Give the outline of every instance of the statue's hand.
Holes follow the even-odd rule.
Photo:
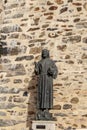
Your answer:
[[[51,66],[48,70],[48,74],[51,75],[53,75],[54,71],[54,70]]]
[[[37,66],[37,62],[34,62],[35,68]]]
[[[37,76],[39,73],[38,63],[36,62],[34,62],[35,68],[35,69],[34,71]]]

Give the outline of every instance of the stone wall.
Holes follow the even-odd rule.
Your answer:
[[[69,130],[72,128],[87,128],[87,0],[0,0],[0,34],[1,44],[3,47],[3,53],[0,58],[0,130],[28,130],[31,126],[31,120],[35,119],[36,105],[36,92],[37,80],[33,72],[34,70],[34,62],[40,59],[41,51],[44,47],[50,50],[50,55],[53,60],[55,60],[57,66],[59,70],[58,78],[54,82],[54,108],[50,111],[54,114],[52,115],[58,119],[56,124],[57,130]]]

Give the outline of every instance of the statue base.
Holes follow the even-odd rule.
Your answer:
[[[47,110],[41,111],[43,110],[39,110],[38,112],[37,110],[36,116],[36,120],[43,120],[47,121],[46,120],[52,121],[56,120],[52,117],[52,113],[48,113],[50,112]]]
[[[56,130],[56,125],[55,121],[45,121],[41,120],[39,121],[32,121],[32,130]]]

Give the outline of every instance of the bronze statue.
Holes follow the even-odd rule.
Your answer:
[[[57,77],[58,71],[54,61],[50,59],[49,55],[49,51],[47,49],[43,49],[45,50],[42,50],[42,58],[37,64],[35,61],[35,74],[39,76],[38,82],[38,86],[37,95],[38,93],[37,100],[37,107],[39,110],[37,114],[37,119],[42,120],[48,120],[52,119],[52,115],[49,112],[49,110],[53,108],[53,79],[55,79]]]

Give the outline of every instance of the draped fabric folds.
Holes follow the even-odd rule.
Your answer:
[[[47,59],[43,59],[38,62],[36,67],[35,68],[35,72],[38,76],[39,75],[38,85],[37,96],[37,107],[40,109],[49,109],[53,108],[53,78],[56,78],[57,76],[57,72],[58,74],[57,68],[54,62],[55,61],[53,61],[49,58],[45,58]]]

